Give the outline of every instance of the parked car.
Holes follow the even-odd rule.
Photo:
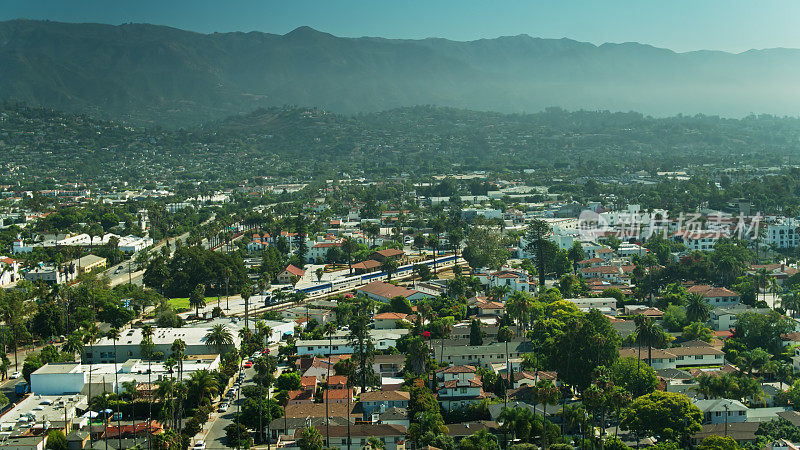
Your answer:
[[[253,367],[253,362],[249,360],[244,364],[244,365],[245,368],[249,368]]]
[[[11,378],[14,379],[20,378],[22,376],[21,372],[17,371],[12,373]]]
[[[191,448],[194,450],[205,450],[206,448],[206,444],[203,440],[199,440],[201,441],[196,442],[194,446]]]
[[[229,404],[227,403],[222,403],[218,406],[218,410],[217,411],[221,413],[227,411],[229,407]]]

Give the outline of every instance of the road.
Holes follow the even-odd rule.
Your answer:
[[[227,411],[223,413],[214,412],[211,416],[201,432],[196,436],[193,442],[202,439],[206,441],[207,449],[227,449],[224,428],[235,422],[236,414],[237,410],[243,405],[245,399],[241,394],[241,387],[237,394],[239,398],[233,402]],[[255,370],[252,368],[248,369],[244,369],[245,375],[245,380],[242,387],[249,385],[255,385],[253,378],[255,374]],[[279,366],[275,376],[279,376],[287,366]],[[277,350],[278,344],[274,344],[269,347],[273,355]],[[271,386],[270,396],[274,393]],[[264,427],[268,426],[265,422]]]
[[[139,286],[143,286],[141,278],[145,270],[134,270],[134,266],[132,262],[138,254],[138,251],[131,255],[130,260],[111,266],[104,272],[109,275],[111,287],[121,284],[130,282]],[[148,248],[148,252],[154,254],[159,251],[167,242],[171,243],[174,252],[174,242],[179,239],[184,242],[188,237],[190,233],[186,232],[178,236],[158,243]],[[204,225],[214,220],[216,216],[212,214],[212,216],[201,224]]]

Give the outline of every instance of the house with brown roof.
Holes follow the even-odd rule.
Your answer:
[[[397,322],[407,322],[411,323],[407,320],[408,315],[407,314],[392,312],[383,313],[375,314],[373,318],[374,329],[393,329],[400,328],[397,326]]]
[[[324,447],[342,450],[350,449],[363,448],[367,445],[367,441],[373,437],[379,440],[383,443],[385,450],[406,450],[406,435],[407,431],[406,427],[400,425],[384,424],[370,424],[359,423],[348,426],[343,426],[339,425],[335,426],[317,425],[314,426],[323,439]],[[297,428],[294,435],[295,441],[300,439],[303,428]],[[350,444],[349,446],[347,440],[350,435]],[[330,442],[327,442],[327,436],[330,436]]]
[[[351,266],[355,274],[359,275],[362,274],[371,273],[379,270],[381,266],[380,262],[373,259],[368,260],[353,264]]]
[[[373,252],[370,256],[370,259],[377,260],[380,264],[388,260],[393,260],[400,264],[405,264],[408,262],[408,258],[403,250],[390,248]]]
[[[739,304],[740,300],[739,294],[724,287],[715,287],[707,285],[693,285],[686,290],[690,293],[693,293],[701,295],[709,301],[709,303],[712,307],[725,306],[729,306]]]
[[[720,366],[725,364],[724,353],[719,349],[708,344],[697,341],[693,341],[687,345],[662,349],[652,348],[652,361],[648,361],[648,348],[627,347],[619,349],[619,356],[622,357],[640,358],[643,362],[649,363],[653,369],[674,369],[683,367],[700,366]]]
[[[382,412],[391,407],[397,407],[407,409],[410,398],[409,392],[397,390],[376,390],[378,391],[363,392],[358,399],[364,412],[364,418],[369,419],[373,412]]]
[[[288,391],[288,404],[292,405],[297,404],[309,404],[314,403],[314,391],[310,389],[303,389],[297,390]]]
[[[282,271],[277,275],[276,280],[281,284],[291,284],[300,279],[305,275],[306,271],[295,266],[290,264]]]
[[[410,301],[420,300],[427,297],[425,293],[381,281],[374,281],[358,288],[357,289],[357,293],[365,295],[371,298],[385,303],[391,299],[398,296],[406,298]]]
[[[436,371],[435,376],[438,382],[438,386],[437,397],[442,407],[447,410],[451,410],[472,404],[476,404],[489,397],[482,389],[482,382],[478,376],[475,366],[465,365],[461,366],[452,366],[440,369]]]

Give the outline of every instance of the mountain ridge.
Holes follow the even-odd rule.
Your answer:
[[[259,108],[288,104],[315,106],[346,114],[425,104],[505,112],[530,112],[553,106],[575,109],[634,110],[657,116],[700,113],[739,117],[754,112],[796,116],[800,97],[794,81],[800,76],[800,50],[780,48],[733,53],[718,51],[679,52],[635,42],[594,44],[565,38],[547,39],[521,35],[466,41],[431,38],[416,40],[373,37],[339,37],[303,25],[283,35],[253,31],[205,34],[161,25],[143,24],[83,24],[27,20],[0,21],[0,92],[0,98],[142,124],[188,126]]]

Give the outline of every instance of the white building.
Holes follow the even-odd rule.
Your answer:
[[[509,288],[513,292],[520,291],[534,293],[536,292],[536,283],[535,279],[531,278],[526,270],[520,269],[516,269],[506,266],[497,271],[493,272],[486,268],[478,269],[474,275],[482,284],[486,285],[490,288],[493,287],[504,286]]]
[[[774,245],[780,248],[793,248],[800,245],[800,232],[797,231],[800,226],[800,222],[794,219],[789,218],[780,220],[774,223],[770,223],[766,225],[766,232],[764,242],[768,245]]]
[[[726,399],[711,399],[695,400],[694,405],[698,407],[702,412],[704,417],[704,423],[718,424],[729,423],[739,423],[747,421],[748,408],[738,400]]]
[[[614,316],[617,315],[617,302],[615,298],[608,298],[599,297],[595,298],[579,298],[565,299],[574,304],[580,311],[587,312],[592,309],[596,309],[605,314]]]
[[[31,392],[37,395],[69,395],[78,393],[88,395],[90,380],[93,394],[105,391],[110,392],[121,392],[123,383],[131,381],[138,383],[154,383],[169,377],[177,378],[178,374],[173,366],[172,371],[162,363],[143,361],[139,359],[131,359],[121,364],[84,364],[74,362],[64,363],[51,363],[41,367],[31,374]],[[183,362],[182,375],[184,379],[188,379],[191,373],[202,370],[212,371],[218,369],[220,364],[220,355],[188,355]]]
[[[238,348],[240,340],[236,330],[230,329],[233,341],[233,345],[227,345],[220,349],[207,343],[205,335],[211,330],[211,325],[207,327],[193,328],[189,327],[179,328],[156,328],[152,337],[154,347],[153,351],[163,353],[166,357],[172,353],[171,347],[176,340],[181,339],[186,345],[184,354],[204,355],[228,351],[235,347]],[[96,341],[93,346],[85,346],[82,352],[82,361],[95,363],[121,363],[131,359],[142,359],[141,344],[143,340],[141,327],[123,330],[116,342],[106,336]]]
[[[19,272],[20,266],[19,262],[11,258],[5,257],[0,257],[0,287],[5,287],[19,280],[20,276]]]

